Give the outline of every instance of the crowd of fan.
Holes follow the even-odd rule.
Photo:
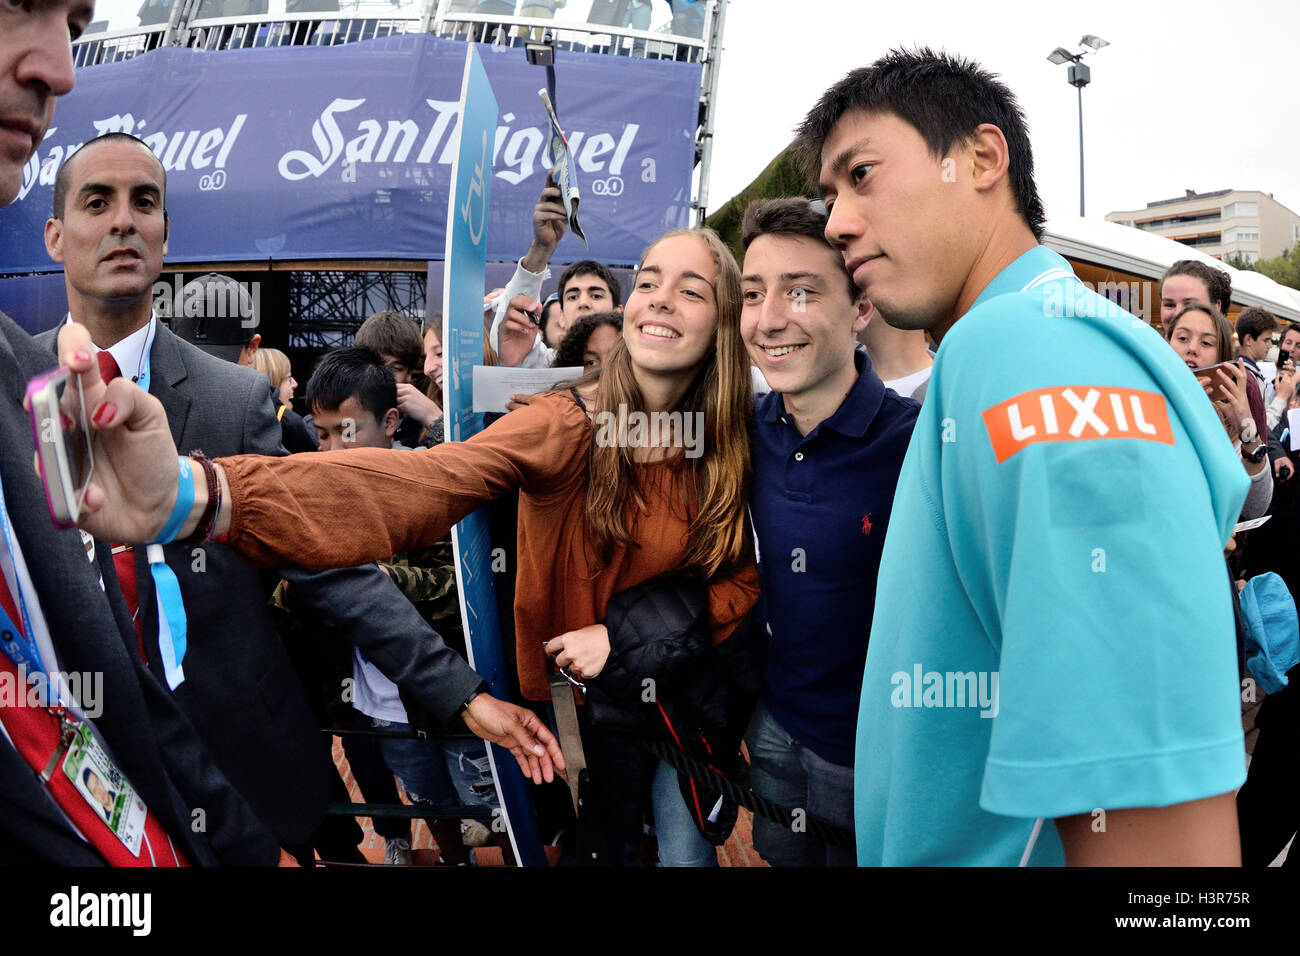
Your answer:
[[[1248,308],[1229,326],[1229,274],[1199,261],[1177,261],[1160,280],[1162,342],[1150,327],[1080,285],[1064,259],[1042,246],[1044,216],[1023,117],[1010,90],[973,62],[922,50],[894,52],[838,81],[807,114],[798,139],[821,198],[766,199],[745,210],[741,260],[708,228],[672,230],[647,247],[626,296],[611,268],[589,259],[566,266],[551,297],[542,294],[569,218],[549,180],[534,209],[532,241],[507,286],[484,297],[484,363],[575,371],[547,393],[516,396],[490,426],[464,442],[444,440],[441,323],[381,312],[312,369],[299,416],[290,361],[230,316],[228,334],[160,322],[151,305],[169,231],[162,164],[138,138],[113,132],[86,143],[59,167],[45,246],[65,272],[70,321],[33,339],[0,318],[13,389],[60,359],[83,388],[98,454],[78,533],[34,522],[33,438],[13,406],[1,417],[3,679],[38,666],[58,693],[34,707],[0,696],[0,861],[77,864],[359,862],[359,827],[326,806],[348,798],[319,727],[337,730],[366,803],[399,805],[398,783],[416,809],[374,817],[390,863],[411,862],[410,815],[427,816],[444,863],[468,863],[486,842],[506,846],[485,740],[508,748],[534,782],[541,835],[585,863],[714,866],[750,787],[756,850],[771,864],[1270,863],[1294,835],[1296,568],[1291,417],[1299,330]],[[509,695],[504,701],[467,664],[449,530],[470,512],[490,503]],[[31,24],[85,27],[86,10],[57,4],[0,13],[0,95],[28,96],[46,113],[73,82],[67,50]],[[104,714],[65,694],[56,675],[81,667],[105,676]],[[549,700],[559,718],[575,698],[584,771],[539,718]],[[1248,778],[1238,705],[1267,691]],[[0,156],[0,200],[16,196],[22,165]],[[1048,313],[1051,294],[1083,304],[1070,319]],[[1240,519],[1272,519],[1230,538]],[[1049,321],[1060,348],[1039,347]]]

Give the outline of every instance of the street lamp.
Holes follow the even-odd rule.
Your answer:
[[[1096,35],[1087,34],[1080,39],[1079,44],[1091,49],[1072,53],[1063,47],[1057,47],[1046,58],[1055,65],[1070,63],[1067,74],[1067,82],[1078,90],[1080,169],[1080,216],[1084,217],[1084,157],[1082,107],[1082,90],[1090,81],[1090,68],[1082,62],[1082,58],[1090,52],[1096,52],[1110,44]]]

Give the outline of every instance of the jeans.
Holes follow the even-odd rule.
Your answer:
[[[380,737],[379,745],[384,761],[401,782],[412,802],[426,802],[438,805],[499,806],[485,745],[480,740],[432,740],[425,738],[398,738]],[[370,718],[371,727],[407,732],[411,730],[410,724]]]
[[[716,848],[703,837],[695,823],[679,787],[677,771],[669,765],[660,761],[654,775],[651,792],[654,823],[658,844],[660,865],[666,867],[718,867]]]
[[[792,810],[803,810],[807,816],[851,831],[853,827],[853,768],[828,762],[793,740],[760,702],[745,735],[751,766],[751,786],[755,793]],[[753,827],[754,849],[772,866],[852,866],[857,862],[854,848],[829,847],[813,834],[795,826],[796,820],[784,826],[755,813]]]

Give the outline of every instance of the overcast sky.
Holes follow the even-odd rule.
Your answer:
[[[750,182],[791,139],[793,128],[825,89],[854,67],[867,64],[894,46],[924,44],[969,56],[1000,75],[1018,97],[1029,121],[1039,188],[1050,216],[1078,214],[1078,108],[1076,91],[1066,83],[1067,67],[1050,64],[1045,57],[1059,44],[1074,51],[1081,36],[1094,33],[1112,44],[1084,60],[1092,68],[1092,83],[1083,92],[1087,216],[1099,218],[1111,210],[1138,208],[1153,200],[1225,188],[1258,189],[1300,214],[1300,4],[1293,0],[1189,0],[1180,3],[1123,0],[1059,3],[1006,0],[990,3],[920,0],[886,3],[846,0],[733,0],[729,7],[719,85],[709,206],[711,212]]]
[[[1300,4],[1293,0],[1094,0],[1072,3],[1014,0],[977,4],[962,0],[910,0],[881,3],[868,0],[732,0],[729,6],[716,113],[715,140],[708,206],[711,212],[749,183],[790,140],[794,127],[823,90],[854,67],[867,64],[893,46],[923,44],[964,54],[1000,74],[1019,98],[1029,120],[1039,187],[1050,215],[1075,215],[1078,208],[1078,123],[1076,91],[1066,83],[1066,67],[1049,64],[1045,56],[1059,44],[1075,50],[1079,38],[1091,32],[1112,44],[1084,60],[1092,67],[1093,83],[1083,91],[1088,216],[1182,195],[1184,190],[1259,189],[1300,214]],[[98,0],[97,15],[119,25],[133,24],[141,0]],[[579,16],[590,3],[571,0],[566,11]],[[666,17],[664,0],[654,0],[655,20]],[[270,11],[283,10],[283,0],[271,0]]]

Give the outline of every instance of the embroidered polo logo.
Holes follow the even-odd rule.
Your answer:
[[[871,517],[871,513],[868,513],[861,518],[861,527],[863,535],[870,535],[872,528]]]
[[[1040,442],[1076,441],[1115,438],[1138,439],[1173,445],[1174,441],[1164,396],[1154,392],[1125,388],[1074,385],[1048,388],[1024,392],[982,412],[997,462],[1002,463],[1028,445]]]

